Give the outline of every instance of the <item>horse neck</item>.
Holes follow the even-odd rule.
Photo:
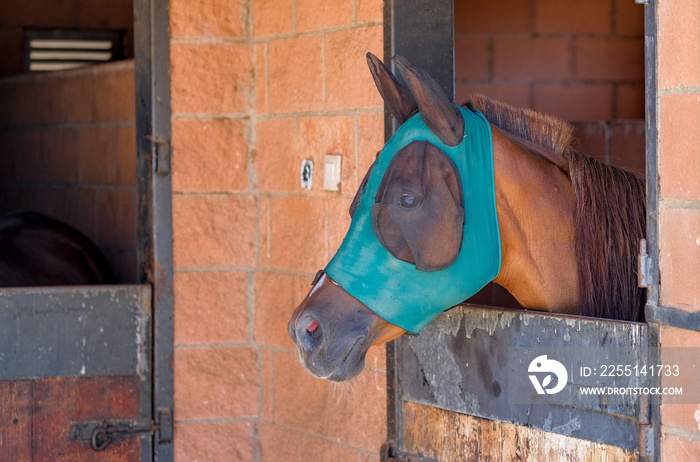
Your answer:
[[[492,126],[494,150],[494,164],[497,208],[502,248],[502,265],[498,276],[494,281],[508,290],[523,307],[545,311],[552,311],[577,314],[578,301],[578,278],[574,238],[575,216],[575,196],[572,184],[567,174],[558,167],[544,158],[526,150],[506,136],[503,132]]]

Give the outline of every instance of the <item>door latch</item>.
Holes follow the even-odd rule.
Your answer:
[[[172,442],[173,432],[173,423],[171,409],[159,409],[155,421],[148,419],[134,419],[91,421],[72,423],[70,429],[70,439],[75,440],[90,441],[92,448],[96,451],[103,451],[114,439],[149,434],[155,435],[157,443]]]
[[[416,454],[412,454],[399,450],[395,442],[391,440],[389,440],[382,445],[380,452],[380,462],[437,462],[437,460]]]

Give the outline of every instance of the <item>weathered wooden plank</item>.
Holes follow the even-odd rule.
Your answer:
[[[528,378],[527,365],[544,349],[555,352],[571,372],[584,365],[616,363],[623,364],[638,362],[649,346],[646,324],[617,322],[570,316],[553,316],[519,310],[496,310],[468,305],[454,308],[435,319],[420,335],[401,340],[398,345],[399,364],[397,373],[401,397],[407,401],[426,404],[461,413],[528,426],[551,432],[631,449],[638,449],[641,396],[632,394],[615,396],[581,395],[578,391],[582,386],[597,385],[595,377],[570,377],[565,389],[554,395],[538,395]],[[519,376],[512,379],[517,364]]]
[[[104,451],[98,453],[91,448],[89,441],[73,441],[70,436],[70,423],[88,420],[119,419],[132,418],[141,416],[141,381],[137,375],[113,377],[91,377],[0,381],[0,437],[1,459],[16,462],[64,461],[69,462],[91,461],[110,462],[137,462],[141,460],[142,442],[140,438],[115,439]]]
[[[403,451],[446,462],[480,462],[484,461],[503,462],[538,462],[545,461],[568,462],[612,461],[621,462],[634,462],[638,460],[638,451],[630,450],[526,427],[460,414],[426,405],[408,402],[404,404],[405,422],[403,435],[404,443]]]

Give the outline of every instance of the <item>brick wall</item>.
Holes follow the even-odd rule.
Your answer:
[[[0,5],[0,49],[2,56],[0,63],[0,76],[20,73],[23,69],[23,52],[24,28],[99,29],[116,29],[125,31],[124,51],[127,57],[133,57],[133,0],[111,0],[98,2],[89,0],[64,0],[47,2],[43,0],[1,0]]]
[[[477,91],[519,107],[529,107],[538,111],[577,121],[590,120],[639,119],[644,117],[644,72],[643,7],[629,0],[598,0],[591,2],[572,0],[494,0],[488,1],[455,2],[455,17],[456,92],[458,100],[465,99],[473,92]]]
[[[21,209],[29,209],[41,211],[73,225],[94,241],[107,256],[121,282],[136,282],[136,165],[133,61],[122,61],[68,71],[37,74],[26,74],[0,79],[0,98],[3,108],[0,112],[0,213]]]
[[[340,242],[349,224],[348,207],[366,168],[383,142],[383,107],[366,68],[364,53],[382,54],[382,2],[378,0],[348,0],[329,2],[314,0],[268,0],[215,2],[176,0],[170,2],[171,28],[174,264],[175,268],[175,460],[299,460],[375,460],[386,433],[384,348],[369,353],[368,370],[352,383],[340,385],[314,378],[303,369],[285,328],[292,310],[302,300],[316,271],[324,266]],[[329,153],[342,155],[341,192],[323,192],[323,159]],[[316,168],[312,191],[300,188],[301,159],[314,160]]]
[[[629,0],[597,0],[593,2],[574,0],[495,0],[491,1],[455,2],[455,73],[457,101],[466,100],[475,91],[518,107],[526,107],[575,122],[578,146],[584,151],[614,165],[644,174],[644,60],[643,21],[644,7]]]
[[[700,32],[700,1],[667,0],[658,2],[657,84],[659,207],[660,305],[695,313],[700,312],[700,285],[697,278],[700,273]],[[662,404],[661,412],[662,426],[661,460],[679,462],[695,460],[700,452],[700,424],[695,416],[700,404]],[[672,327],[661,327],[660,346],[700,347],[700,333]],[[684,386],[698,387],[696,377],[689,377]]]

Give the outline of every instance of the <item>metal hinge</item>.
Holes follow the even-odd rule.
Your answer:
[[[157,175],[165,176],[170,174],[171,166],[171,146],[169,140],[160,138],[151,139],[151,148],[155,163],[155,167],[154,168]]]
[[[652,262],[650,257],[647,252],[647,243],[646,239],[640,239],[640,251],[638,257],[638,286],[641,288],[646,288],[651,286],[653,282],[652,278],[651,271]]]
[[[435,459],[429,458],[416,454],[412,454],[399,450],[395,442],[391,440],[389,440],[382,445],[380,452],[380,462],[439,462]]]
[[[163,407],[157,411],[156,420],[144,419],[109,420],[79,422],[71,424],[70,431],[70,439],[75,440],[90,441],[92,448],[96,451],[102,451],[115,439],[150,434],[154,435],[157,443],[171,442],[173,437],[173,422],[171,410]]]

